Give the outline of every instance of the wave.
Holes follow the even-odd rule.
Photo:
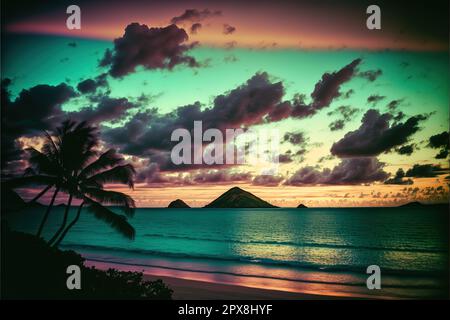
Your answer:
[[[261,265],[271,267],[285,267],[308,270],[333,273],[345,273],[362,274],[366,275],[366,265],[327,265],[303,262],[295,261],[277,260],[265,258],[244,256],[230,256],[202,254],[192,254],[173,252],[167,252],[155,250],[150,250],[134,248],[132,249],[123,248],[81,244],[65,244],[61,246],[70,249],[79,250],[83,253],[83,250],[90,250],[106,252],[123,253],[131,254],[150,255],[171,258],[178,258],[204,260],[223,261],[233,263],[247,263]],[[383,267],[383,275],[395,275],[417,277],[435,277],[439,278],[445,270],[415,270],[395,269]]]
[[[89,257],[85,260],[96,262],[109,263],[120,265],[143,267],[149,267],[163,269],[200,273],[215,274],[219,274],[242,277],[256,278],[278,280],[306,283],[337,285],[363,287],[367,286],[364,280],[360,282],[345,282],[329,281],[305,279],[292,278],[288,277],[281,277],[266,275],[259,275],[224,271],[216,270],[210,271],[212,270],[193,269],[165,266],[143,263],[132,263],[121,261],[114,261]],[[387,288],[431,289],[439,289],[443,286],[426,284],[419,285],[389,284],[384,283],[382,287]]]
[[[300,247],[314,247],[321,248],[342,249],[346,249],[386,251],[408,252],[429,253],[445,253],[448,251],[444,249],[413,248],[397,247],[364,246],[332,244],[310,243],[302,243],[291,241],[274,241],[270,240],[266,241],[256,240],[221,239],[214,238],[196,237],[174,235],[156,234],[145,234],[142,236],[149,238],[155,238],[178,239],[196,241],[204,241],[226,243],[230,243],[272,245],[282,245]]]

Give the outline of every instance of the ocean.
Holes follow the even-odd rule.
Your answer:
[[[86,258],[88,264],[103,268],[108,267],[187,279],[296,292],[354,297],[407,298],[430,298],[443,297],[448,294],[448,231],[449,223],[448,210],[433,206],[414,208],[320,208],[298,209],[280,208],[272,209],[192,209],[138,208],[130,222],[136,229],[135,240],[127,240],[85,210],[62,244],[62,248],[77,251]],[[32,208],[9,217],[8,222],[14,230],[35,233],[45,208]],[[366,270],[369,265],[378,265],[381,270],[381,290],[368,290],[366,284],[368,276]],[[48,237],[55,232],[65,209],[57,206],[52,212],[43,237]]]

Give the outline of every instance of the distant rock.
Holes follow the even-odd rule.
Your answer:
[[[168,205],[168,208],[190,208],[190,206],[186,204],[183,200],[179,199],[177,199],[173,201]]]
[[[449,203],[445,203],[429,204],[424,204],[417,201],[408,203],[398,206],[400,208],[413,208],[411,209],[418,208],[435,208],[447,210],[449,209]]]
[[[307,206],[303,204],[300,204],[296,207],[299,208],[309,208]]]
[[[275,208],[277,207],[244,190],[238,187],[234,187],[224,193],[216,199],[209,204],[204,207],[206,208]]]
[[[412,202],[401,205],[398,207],[408,208],[410,208],[423,207],[427,205],[421,203],[417,201],[413,202]]]

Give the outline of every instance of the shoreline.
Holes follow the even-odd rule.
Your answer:
[[[286,290],[283,290],[283,285],[274,286],[274,282],[252,277],[255,281],[248,281],[244,278],[236,276],[229,278],[221,278],[219,274],[212,273],[207,276],[201,273],[166,269],[167,268],[149,267],[145,267],[134,265],[124,265],[111,262],[101,262],[87,259],[85,261],[85,265],[89,267],[94,267],[101,270],[112,268],[123,271],[142,272],[144,280],[152,281],[160,279],[173,290],[173,300],[247,300],[321,300],[378,299],[393,299],[393,297],[389,297],[382,295],[372,295],[361,292],[347,291],[343,285],[326,285],[320,284],[302,283],[296,288],[285,286]],[[288,284],[283,280],[277,284]]]
[[[145,274],[143,279],[150,281],[160,279],[173,290],[173,299],[176,300],[327,300],[350,299],[350,297],[344,297],[321,295],[283,291],[277,290],[248,287],[236,285],[218,283],[172,277]]]

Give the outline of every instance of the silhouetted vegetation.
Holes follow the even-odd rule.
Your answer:
[[[124,272],[111,269],[106,271],[85,267],[83,257],[73,251],[63,251],[50,245],[42,239],[32,235],[10,230],[3,221],[1,248],[2,252],[1,267],[1,295],[3,299],[171,299],[172,291],[161,280],[151,281],[144,281],[142,272]],[[66,272],[68,265],[79,265],[81,270],[81,290],[68,290],[65,282],[69,276]]]

